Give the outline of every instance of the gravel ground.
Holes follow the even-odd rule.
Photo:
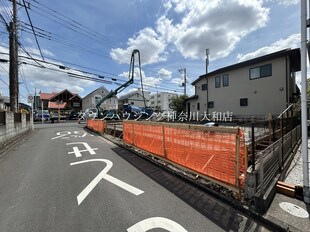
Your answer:
[[[300,145],[292,162],[286,174],[285,181],[285,182],[290,184],[303,186],[303,163],[301,151],[301,145]],[[308,139],[308,164],[310,161],[310,139]],[[309,172],[309,177],[310,175],[310,170]]]

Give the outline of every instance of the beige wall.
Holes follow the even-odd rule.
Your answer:
[[[220,75],[229,74],[229,86],[223,88],[223,81],[221,77],[221,88],[215,88],[215,76],[219,75],[212,76],[208,78],[208,93],[209,101],[214,101],[214,108],[209,108],[209,113],[215,112],[225,112],[229,111],[233,113],[233,115],[267,115],[270,113],[276,116],[286,109],[286,62],[285,57],[270,61],[259,63],[252,66],[231,71]],[[250,80],[249,77],[249,69],[271,63],[272,63],[272,76]],[[200,111],[202,112],[207,110],[207,91],[201,91],[201,85],[207,81],[204,77],[203,79],[196,83],[196,95],[199,95],[198,103],[200,101]],[[248,98],[248,106],[240,106],[240,98]],[[196,101],[191,101],[191,105],[193,103]],[[293,80],[290,84],[293,85]]]

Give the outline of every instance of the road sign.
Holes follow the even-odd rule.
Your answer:
[[[32,95],[28,95],[28,103],[32,103],[34,98]]]

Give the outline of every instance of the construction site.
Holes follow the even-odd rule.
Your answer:
[[[176,120],[170,120],[169,116],[164,118],[150,113],[146,113],[146,105],[143,111],[138,112],[141,116],[130,117],[131,112],[121,120],[110,120],[109,113],[102,113],[101,104],[108,99],[116,95],[134,82],[135,56],[138,54],[140,74],[141,71],[140,54],[138,50],[134,50],[131,57],[129,79],[126,83],[110,93],[98,103],[96,117],[86,118],[86,127],[91,130],[101,135],[107,136],[115,142],[139,155],[152,159],[170,169],[176,170],[183,175],[191,176],[194,181],[200,181],[223,193],[226,197],[230,197],[260,212],[266,212],[270,205],[277,191],[284,194],[302,199],[302,186],[294,186],[283,183],[284,177],[301,142],[301,117],[300,112],[301,106],[300,99],[295,99],[295,103],[290,104],[279,116],[271,115],[260,117],[248,116],[235,116],[223,117],[222,121],[209,119],[207,124],[194,119]],[[142,92],[143,94],[143,83],[140,75]]]

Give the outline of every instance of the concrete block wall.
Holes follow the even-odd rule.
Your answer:
[[[32,118],[31,116],[30,121],[26,121],[26,114],[22,112],[21,118],[21,122],[14,122],[14,113],[12,112],[5,112],[6,116],[5,117],[5,125],[0,125],[0,148],[4,146],[8,143],[15,139],[17,137],[25,133],[33,128]]]

